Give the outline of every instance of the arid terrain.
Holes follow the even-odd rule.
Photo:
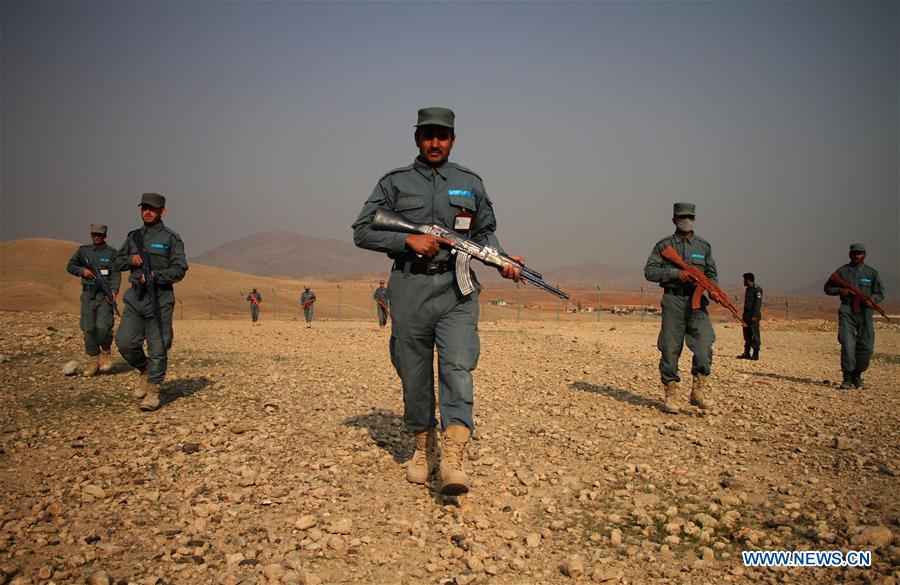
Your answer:
[[[63,365],[83,356],[76,315],[65,312],[0,312],[0,583],[108,583],[454,583],[458,584],[824,582],[894,583],[900,568],[900,424],[900,327],[880,324],[868,390],[838,391],[838,346],[832,321],[765,321],[761,362],[733,359],[741,351],[740,328],[720,322],[711,388],[718,405],[706,414],[687,406],[676,416],[660,412],[656,341],[658,323],[604,315],[599,322],[505,321],[482,324],[482,357],[476,373],[476,432],[466,465],[474,484],[470,494],[451,499],[404,481],[403,466],[413,447],[403,428],[400,386],[388,359],[388,332],[367,321],[317,322],[311,330],[296,321],[178,320],[161,410],[142,414],[129,394],[136,378],[118,359],[113,373],[92,378],[63,375]],[[743,566],[739,552],[752,549],[873,550],[872,568],[749,569]],[[687,349],[681,367],[690,368]]]

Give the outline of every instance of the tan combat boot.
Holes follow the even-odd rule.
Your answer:
[[[694,374],[690,399],[690,404],[701,409],[707,409],[713,405],[713,401],[704,397],[703,387],[707,376],[699,373],[698,374]]]
[[[99,359],[99,355],[93,355],[95,356],[88,355],[88,359],[87,364],[83,372],[83,377],[91,377],[97,374],[99,370],[100,366]]]
[[[112,367],[112,359],[110,350],[101,350],[99,358],[99,372],[103,373],[107,373],[111,371]]]
[[[453,425],[446,428],[442,443],[440,467],[441,485],[441,493],[445,495],[458,495],[468,492],[469,480],[462,468],[466,445],[471,434],[467,427],[459,425]]]
[[[140,411],[154,411],[158,409],[160,405],[160,400],[159,393],[161,384],[156,383],[148,382],[146,383],[147,391],[140,405]]]
[[[133,398],[140,399],[145,397],[148,391],[149,382],[145,371],[138,370],[137,380],[134,387],[133,392]]]
[[[665,383],[665,401],[661,409],[663,412],[671,414],[678,414],[679,410],[676,405],[676,401],[678,389],[678,382],[673,380]]]
[[[407,466],[406,477],[407,481],[418,484],[425,484],[430,474],[434,472],[437,467],[437,434],[435,428],[433,427],[415,435],[416,441],[416,449],[412,457]]]

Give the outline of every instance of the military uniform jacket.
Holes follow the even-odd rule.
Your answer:
[[[503,252],[495,235],[496,222],[491,202],[480,177],[472,171],[455,163],[446,162],[437,167],[431,167],[417,157],[413,164],[389,172],[380,179],[353,226],[355,245],[367,249],[387,253],[392,259],[418,261],[417,257],[405,247],[405,240],[409,234],[372,230],[371,225],[375,212],[380,208],[386,208],[400,213],[413,222],[439,226],[454,229],[454,219],[462,213],[472,215],[469,231],[463,234],[483,245],[489,245]],[[442,248],[433,260],[440,261],[449,258],[449,250]]]
[[[252,302],[251,299],[254,298],[256,299],[257,303],[261,303],[262,299],[261,295],[258,291],[256,292],[252,292],[248,294],[246,300]]]
[[[875,268],[863,263],[858,266],[853,266],[852,263],[848,263],[835,270],[836,274],[849,283],[855,286],[877,303],[881,303],[884,298],[884,288],[878,272]],[[828,295],[838,295],[841,287],[829,279],[824,286],[824,292]],[[853,295],[841,300],[842,304],[853,304]]]
[[[140,231],[143,237],[143,245],[147,249],[151,262],[151,268],[158,286],[169,286],[182,280],[188,268],[183,242],[179,235],[161,223],[149,228],[143,227],[129,233],[118,253],[117,260],[118,265],[123,271],[127,268],[131,270],[128,280],[133,285],[141,285],[142,268],[131,265],[131,257],[139,252],[131,234]]]
[[[310,306],[315,303],[316,299],[316,295],[311,291],[304,291],[301,295],[300,299],[301,305],[305,303],[311,299]]]
[[[377,302],[387,304],[389,300],[388,288],[384,287],[380,287],[374,290],[373,297]]]
[[[750,286],[746,287],[743,311],[743,315],[760,318],[761,316],[761,309],[762,305],[763,291],[761,287],[755,283]]]
[[[80,246],[67,265],[67,272],[73,275],[81,277],[81,285],[92,287],[96,285],[93,279],[84,278],[82,269],[88,267],[81,253],[86,255],[95,268],[100,272],[101,276],[106,282],[114,295],[119,291],[121,276],[116,260],[117,253],[115,249],[108,245],[95,246],[91,244]]]
[[[711,246],[708,241],[695,234],[685,237],[677,232],[656,243],[646,263],[644,272],[646,280],[659,283],[661,287],[669,291],[686,293],[695,289],[693,284],[680,282],[677,277],[678,267],[662,257],[661,252],[671,244],[687,264],[695,266],[703,272],[714,284],[718,284],[716,264],[711,252]]]

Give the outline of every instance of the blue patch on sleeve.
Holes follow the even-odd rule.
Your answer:
[[[691,255],[692,258],[699,259],[705,259],[705,255],[701,254],[693,253]]]
[[[155,243],[150,245],[150,248],[161,249],[167,249],[169,248],[168,244],[162,243]]]
[[[457,196],[470,198],[474,199],[475,197],[474,192],[466,190],[451,189],[447,192],[451,196]]]

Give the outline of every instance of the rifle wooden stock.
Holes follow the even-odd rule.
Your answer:
[[[882,308],[870,297],[864,293],[857,287],[851,284],[836,274],[838,273],[832,273],[828,279],[843,288],[847,289],[853,294],[854,298],[852,307],[855,314],[860,313],[862,302],[878,312],[889,321],[891,320]]]
[[[689,274],[691,280],[695,285],[695,290],[692,296],[691,307],[698,310],[701,304],[702,291],[706,290],[710,298],[727,309],[744,327],[748,326],[743,320],[736,307],[729,298],[728,294],[710,281],[706,275],[696,267],[686,263],[673,246],[669,245],[661,252],[662,257],[671,262]]]

